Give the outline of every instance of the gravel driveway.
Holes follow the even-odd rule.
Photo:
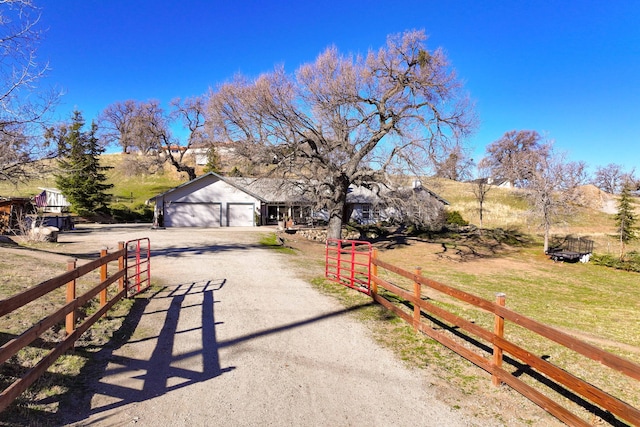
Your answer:
[[[96,252],[104,245],[115,249],[117,241],[150,236],[152,249],[152,276],[164,286],[141,311],[136,329],[127,343],[114,351],[97,356],[106,359],[90,385],[85,398],[63,412],[68,425],[116,426],[134,424],[149,426],[169,425],[176,426],[460,426],[475,424],[437,400],[426,370],[411,370],[396,359],[391,352],[377,345],[365,327],[354,320],[344,308],[328,297],[320,294],[287,267],[287,256],[262,247],[257,243],[266,229],[176,229],[154,230],[141,226],[90,227],[59,235],[75,253]]]

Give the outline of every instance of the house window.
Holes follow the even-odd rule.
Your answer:
[[[362,218],[363,220],[367,220],[371,219],[371,206],[369,205],[363,205],[362,208]]]

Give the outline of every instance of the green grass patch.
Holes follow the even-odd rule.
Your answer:
[[[296,254],[297,252],[292,248],[284,245],[282,242],[278,241],[278,237],[276,233],[267,233],[262,236],[259,242],[262,245],[270,249],[276,250],[278,252],[286,254]]]

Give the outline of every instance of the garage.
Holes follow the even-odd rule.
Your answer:
[[[254,226],[254,203],[228,203],[227,208],[227,222],[228,226],[240,226],[249,227]]]
[[[176,226],[187,227],[221,227],[221,203],[199,203],[177,202],[173,202],[165,205],[165,216],[164,225],[168,227]]]

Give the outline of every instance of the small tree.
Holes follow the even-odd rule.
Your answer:
[[[485,159],[483,159],[478,163],[477,179],[472,182],[472,189],[473,193],[478,203],[479,221],[479,227],[483,229],[484,203],[485,203],[487,194],[492,188],[490,181],[491,179],[490,174],[490,170],[486,163]]]
[[[214,145],[210,145],[207,151],[207,162],[203,170],[206,173],[211,172],[218,173],[222,172],[221,159]]]
[[[72,205],[72,209],[78,214],[87,215],[105,210],[109,196],[106,191],[114,185],[105,183],[106,177],[104,172],[108,167],[100,166],[98,156],[105,150],[100,146],[97,136],[97,125],[93,122],[89,131],[83,131],[85,122],[80,112],[75,110],[70,124],[63,124],[48,130],[47,135],[50,140],[54,140],[57,144],[59,156],[58,164],[61,171],[56,177],[56,184]]]
[[[615,216],[615,219],[620,242],[620,259],[623,259],[625,254],[625,246],[630,241],[636,238],[635,223],[637,219],[634,212],[629,188],[628,186],[624,186],[621,193],[618,205],[618,210]]]
[[[539,157],[536,167],[531,170],[525,186],[525,194],[531,204],[532,214],[539,218],[544,231],[544,253],[548,252],[551,227],[560,220],[569,216],[580,202],[580,194],[576,188],[584,183],[584,163],[578,162],[566,162],[563,154],[558,154],[549,149],[544,156]]]

